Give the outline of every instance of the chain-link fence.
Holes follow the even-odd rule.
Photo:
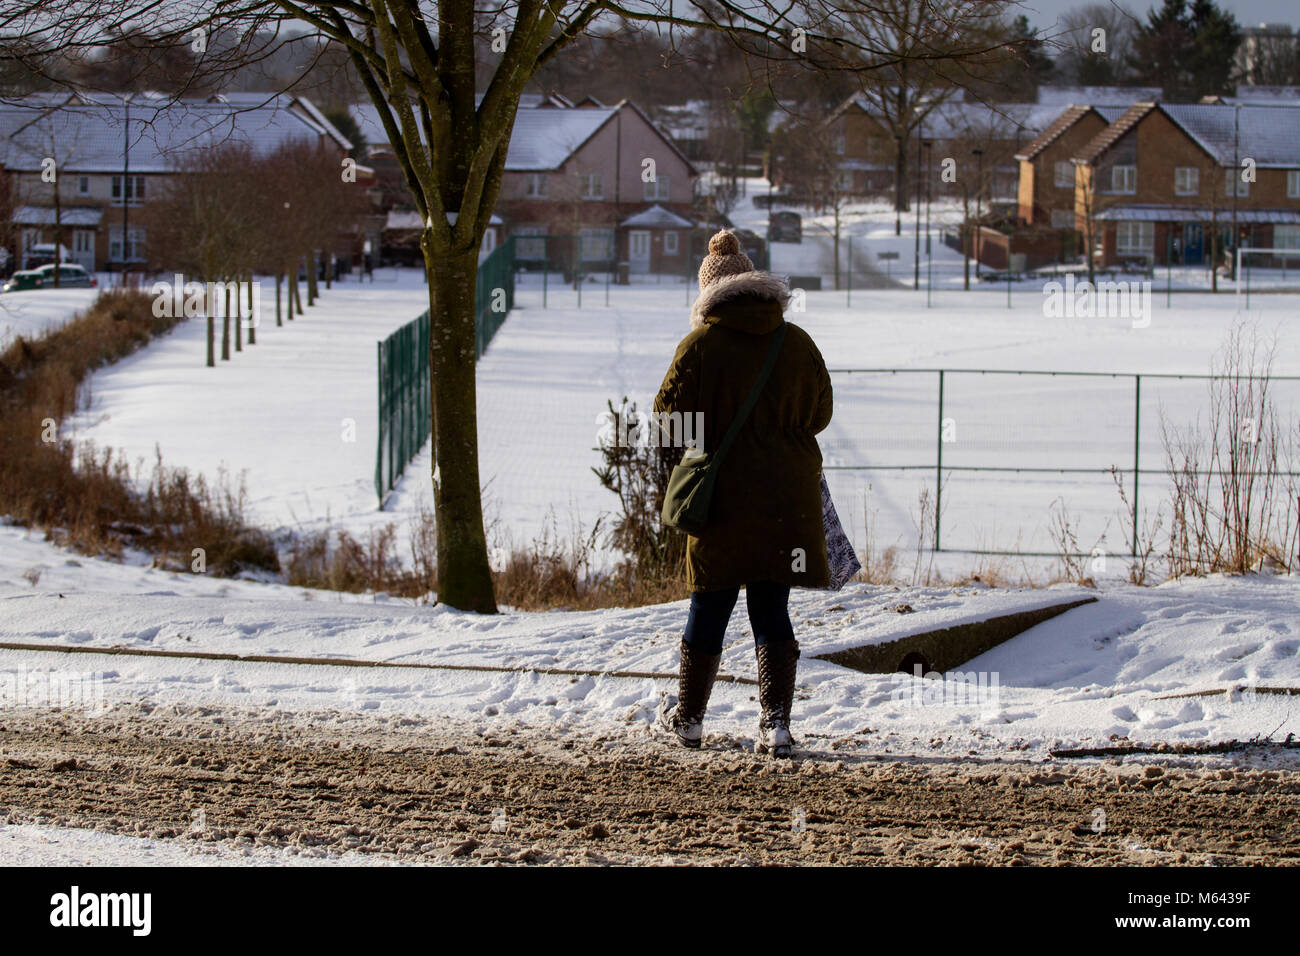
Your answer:
[[[429,358],[430,316],[427,311],[378,343],[378,436],[374,482],[381,506],[404,469],[429,437],[431,424]],[[510,238],[479,263],[475,299],[475,326],[476,358],[481,357],[513,307],[515,291],[515,242]]]

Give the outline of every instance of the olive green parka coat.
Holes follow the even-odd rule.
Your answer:
[[[710,510],[709,525],[698,535],[689,536],[687,551],[688,584],[693,591],[730,588],[761,580],[811,588],[827,587],[829,578],[820,489],[821,455],[815,436],[829,425],[832,414],[832,388],[824,360],[808,333],[790,323],[778,360],[752,412],[721,465]],[[749,272],[715,281],[702,292],[691,312],[692,331],[681,341],[653,405],[656,413],[703,413],[703,449],[712,454],[753,386],[790,297],[783,281],[767,273]]]

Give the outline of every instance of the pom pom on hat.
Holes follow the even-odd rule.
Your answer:
[[[754,264],[741,249],[738,237],[728,230],[721,230],[713,235],[709,242],[709,255],[704,258],[698,274],[699,287],[702,291],[710,284],[726,277],[754,271]]]

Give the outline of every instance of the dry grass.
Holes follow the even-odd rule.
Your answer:
[[[278,560],[270,537],[245,522],[243,489],[223,481],[217,489],[157,460],[146,492],[137,491],[127,462],[119,455],[87,445],[78,448],[58,434],[62,420],[76,409],[78,390],[95,369],[125,357],[171,329],[179,319],[153,317],[151,296],[135,290],[113,290],[102,293],[88,311],[37,339],[17,338],[0,357],[0,511],[22,524],[43,529],[53,541],[90,554],[120,555],[127,546],[154,553],[157,564],[188,569],[201,559],[208,573],[224,576],[251,570],[278,571]]]

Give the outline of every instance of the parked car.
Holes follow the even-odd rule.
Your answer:
[[[779,211],[770,213],[767,237],[770,242],[780,242],[801,243],[802,231],[801,216],[797,213],[786,211]]]
[[[51,288],[55,287],[55,265],[51,263],[37,268],[18,271],[13,274],[0,289],[4,292]],[[81,265],[66,263],[59,267],[59,288],[97,287],[97,279],[86,271]]]

